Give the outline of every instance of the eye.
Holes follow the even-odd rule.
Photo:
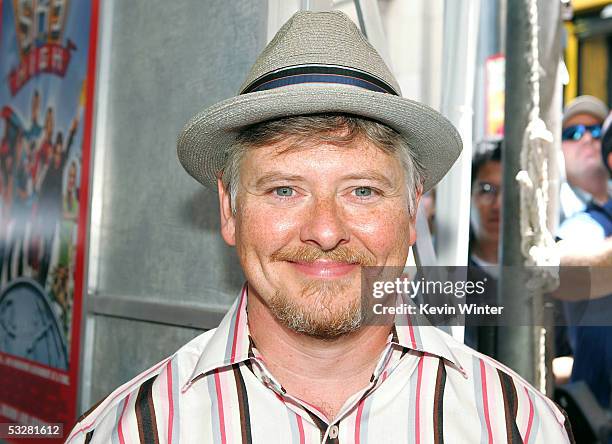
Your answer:
[[[485,182],[481,182],[479,185],[478,194],[481,195],[488,195],[497,193],[498,188],[492,184],[490,183]]]
[[[369,197],[371,196],[373,191],[371,188],[367,187],[359,187],[354,190],[356,196],[359,197],[363,198],[364,197]]]
[[[278,187],[274,189],[274,191],[275,195],[281,197],[289,197],[293,196],[294,192],[293,188],[287,187]]]
[[[593,126],[591,130],[591,134],[594,139],[598,139],[600,138],[602,134],[601,135],[602,130],[601,127],[597,126]]]

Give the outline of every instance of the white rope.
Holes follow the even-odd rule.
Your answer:
[[[529,83],[531,101],[527,127],[524,134],[520,158],[520,170],[516,177],[520,187],[520,208],[521,250],[526,259],[525,264],[531,272],[527,284],[528,288],[545,292],[554,289],[558,284],[558,276],[559,256],[555,247],[555,241],[547,226],[547,214],[549,186],[548,174],[553,145],[553,136],[540,116],[540,71],[538,41],[538,17],[537,0],[526,0],[528,8],[528,25],[529,46],[527,55],[530,68]]]
[[[530,277],[526,284],[527,288],[537,292],[550,291],[558,286],[558,270],[560,259],[555,246],[555,241],[547,225],[547,212],[549,200],[549,165],[549,160],[554,158],[553,136],[540,116],[540,71],[538,41],[539,30],[537,0],[526,0],[528,8],[528,62],[530,67],[529,84],[531,100],[527,126],[523,138],[520,159],[520,170],[516,177],[520,187],[520,208],[521,248]],[[546,393],[546,329],[540,328],[535,331],[536,337],[535,355],[538,387],[541,392]]]
[[[546,352],[546,334],[547,332],[545,328],[539,328],[538,349],[537,355],[538,371],[538,388],[540,392],[546,394],[547,384]]]

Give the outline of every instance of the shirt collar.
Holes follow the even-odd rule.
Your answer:
[[[208,342],[203,349],[197,362],[195,367],[184,388],[185,389],[194,382],[194,379],[213,370],[235,364],[249,359],[250,343],[247,322],[247,313],[246,309],[247,299],[247,285],[245,284],[242,289],[240,295],[226,314]]]
[[[560,203],[564,218],[568,218],[578,212],[583,211],[590,202],[594,202],[591,194],[578,187],[570,185],[568,181],[561,184],[560,195]],[[607,185],[608,197],[612,199],[612,181],[608,181]]]
[[[584,210],[590,199],[590,195],[587,193],[575,187],[573,187],[567,182],[563,182],[560,187],[560,206],[562,221],[571,217],[575,214]]]
[[[407,349],[415,350],[423,353],[440,357],[452,364],[465,376],[467,374],[460,362],[451,350],[448,342],[454,340],[438,328],[433,326],[422,316],[418,316],[418,325],[415,325],[411,316],[407,314],[395,314],[395,323],[393,328],[392,343],[396,344]]]
[[[250,339],[247,321],[247,284],[245,283],[239,296],[222,320],[220,324],[202,351],[194,369],[183,389],[187,389],[199,377],[211,371],[245,361],[252,357]],[[463,368],[448,346],[446,335],[436,328],[430,325],[412,325],[409,315],[396,315],[394,328],[391,337],[391,342],[402,347],[441,357],[453,364],[460,371],[465,375]]]

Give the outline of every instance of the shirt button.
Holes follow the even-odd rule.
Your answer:
[[[269,377],[265,376],[264,377],[263,375],[262,380],[265,385],[269,385],[271,381]]]
[[[329,432],[329,437],[333,439],[337,438],[339,433],[339,429],[337,425],[334,425],[330,427]]]

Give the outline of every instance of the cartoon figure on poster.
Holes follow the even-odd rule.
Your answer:
[[[89,2],[72,2],[68,0],[15,0],[2,2],[2,31],[0,66],[3,71],[0,84],[1,131],[0,160],[0,323],[0,351],[32,360],[64,370],[68,368],[74,294],[76,243],[79,220],[80,180],[82,161],[83,117],[87,68],[87,49],[89,30],[87,26],[90,9]]]

